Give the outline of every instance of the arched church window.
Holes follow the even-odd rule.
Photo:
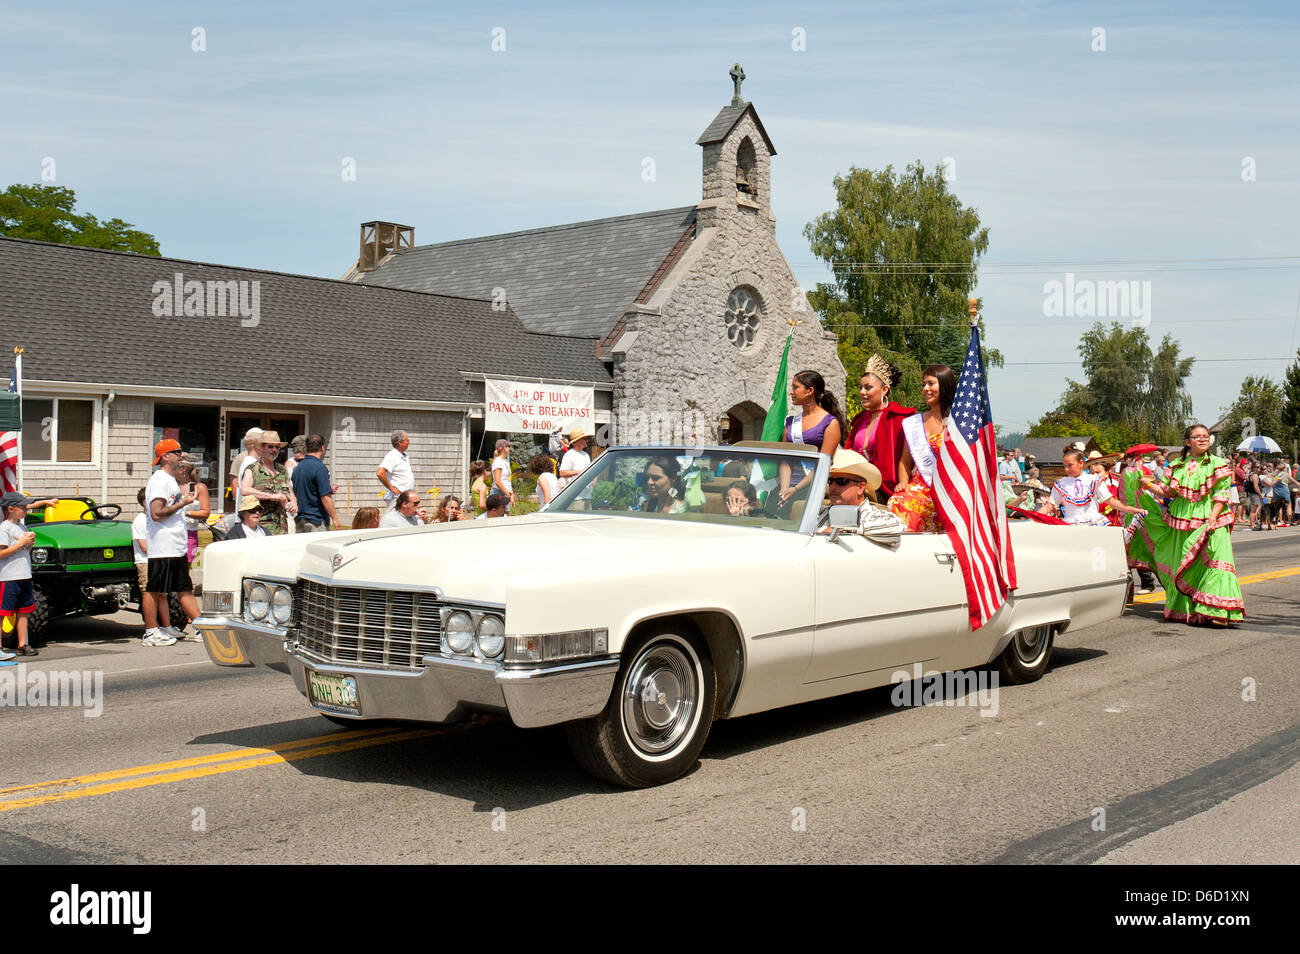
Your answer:
[[[737,191],[749,195],[757,195],[755,175],[756,163],[755,151],[751,141],[747,138],[742,141],[738,150],[736,160],[736,185]]]
[[[748,349],[755,341],[762,312],[757,300],[751,292],[744,288],[736,288],[729,295],[724,317],[728,339],[734,345],[743,350]]]

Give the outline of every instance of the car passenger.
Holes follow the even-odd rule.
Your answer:
[[[644,513],[669,513],[676,514],[685,513],[687,509],[685,502],[682,498],[683,490],[680,478],[680,467],[674,458],[667,456],[653,458],[644,468],[645,494],[637,509]]]
[[[757,492],[753,485],[747,480],[739,479],[729,484],[724,497],[724,501],[727,513],[733,516],[766,516],[759,504]]]

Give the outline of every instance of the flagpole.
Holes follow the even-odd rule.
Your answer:
[[[15,376],[16,392],[19,396],[20,420],[19,420],[16,473],[17,489],[21,492],[25,485],[23,477],[22,432],[21,409],[22,379],[22,357],[24,350],[22,346],[14,346]]]

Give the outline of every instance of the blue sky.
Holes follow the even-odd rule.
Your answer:
[[[1015,430],[1053,406],[1068,376],[1079,377],[1077,340],[1092,319],[1045,316],[1045,281],[1150,281],[1150,335],[1172,334],[1198,362],[1191,381],[1197,415],[1211,424],[1250,372],[1280,377],[1299,344],[1300,246],[1295,222],[1300,212],[1300,18],[1283,3],[897,3],[593,4],[231,3],[70,3],[0,12],[0,91],[6,105],[0,136],[0,184],[38,181],[45,156],[55,159],[56,183],[76,188],[81,208],[103,217],[120,216],[155,234],[168,256],[337,277],[356,259],[359,222],[379,218],[414,225],[418,244],[690,204],[700,193],[699,133],[731,96],[728,68],[739,59],[748,75],[744,88],[776,145],[772,197],[781,248],[809,288],[827,274],[801,235],[805,223],[833,206],[832,177],[848,169],[953,159],[953,189],[990,227],[990,246],[977,291],[984,299],[989,345],[1003,350],[1008,366],[989,372],[995,419]],[[340,176],[344,157],[356,159],[356,181]],[[655,159],[655,181],[641,178],[645,156]],[[505,51],[492,51],[494,28],[504,29]],[[202,28],[206,51],[192,50],[194,28]]]

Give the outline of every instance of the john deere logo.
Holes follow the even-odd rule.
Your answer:
[[[102,551],[105,559],[112,559],[114,555],[114,550],[110,548]]]

